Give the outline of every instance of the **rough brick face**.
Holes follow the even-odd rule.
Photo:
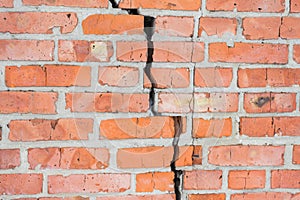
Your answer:
[[[214,190],[221,189],[222,183],[222,171],[216,170],[196,170],[192,171],[186,171],[184,175],[185,182],[184,183],[184,189],[191,190],[203,189],[204,190]]]
[[[300,145],[295,145],[293,148],[293,163],[296,164],[300,164]]]
[[[164,16],[158,16],[155,21],[155,33],[166,36],[176,36],[189,37],[193,36],[194,23],[194,19],[191,17],[184,17]]]
[[[230,171],[228,177],[228,186],[230,189],[239,190],[251,189],[264,188],[265,186],[265,171],[253,170],[251,171]]]
[[[108,2],[104,0],[95,0],[87,1],[79,0],[75,2],[73,2],[66,0],[51,1],[43,0],[22,0],[25,5],[39,5],[58,6],[62,6],[81,7],[86,7],[97,8],[108,7]]]
[[[274,188],[300,188],[300,171],[298,170],[273,170],[271,173],[271,187]]]
[[[236,33],[237,25],[237,21],[236,19],[220,18],[213,18],[204,17],[200,18],[200,23],[199,27],[198,36],[201,36],[204,31],[208,36],[216,35],[220,37],[225,34],[230,34],[235,35]]]
[[[232,79],[232,69],[230,68],[196,68],[195,71],[194,80],[194,84],[195,86],[204,88],[207,87],[229,87],[231,83]]]
[[[156,173],[137,174],[136,179],[136,191],[139,192],[153,192],[154,190],[165,191],[172,191],[173,189],[173,184],[174,174],[170,172],[154,172]]]
[[[193,121],[193,137],[197,138],[216,137],[226,137],[231,136],[232,132],[232,123],[231,119],[227,118],[228,119],[213,119],[207,120],[199,118],[194,118]]]
[[[0,149],[0,169],[12,169],[20,165],[20,150],[18,149]]]

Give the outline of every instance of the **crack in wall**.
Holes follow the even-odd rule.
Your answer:
[[[144,16],[144,32],[146,36],[147,42],[147,58],[146,65],[144,68],[144,72],[151,83],[151,87],[149,93],[149,110],[152,116],[161,116],[155,109],[155,88],[157,88],[157,83],[151,72],[152,64],[153,63],[154,45],[152,39],[154,33],[155,27],[155,18],[151,16]],[[183,181],[182,177],[183,171],[181,170],[177,170],[176,165],[176,161],[179,157],[179,148],[178,144],[183,127],[182,122],[182,116],[175,116],[171,118],[173,118],[174,122],[174,132],[175,130],[174,138],[172,143],[173,149],[173,155],[172,160],[170,164],[171,170],[174,174],[174,180],[173,178],[174,186],[174,191],[176,200],[181,200],[182,182]],[[129,15],[140,15],[138,9],[121,9],[127,11]],[[118,3],[114,0],[109,0],[113,8],[119,8]],[[193,57],[193,51],[192,54]]]

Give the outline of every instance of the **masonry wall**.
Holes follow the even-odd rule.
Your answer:
[[[103,0],[0,0],[0,184],[0,199],[44,200],[69,199],[112,200],[167,200],[171,199],[196,200],[300,200],[300,115],[299,111],[300,55],[300,0],[122,0],[118,2]]]

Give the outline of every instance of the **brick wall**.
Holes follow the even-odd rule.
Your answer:
[[[300,200],[300,115],[299,111],[300,91],[300,0],[123,0],[119,2],[103,0],[0,0],[0,199],[37,200],[78,199],[101,200],[249,200]]]

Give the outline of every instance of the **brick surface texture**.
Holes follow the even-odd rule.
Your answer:
[[[7,200],[300,200],[300,0],[0,0],[0,199]]]

